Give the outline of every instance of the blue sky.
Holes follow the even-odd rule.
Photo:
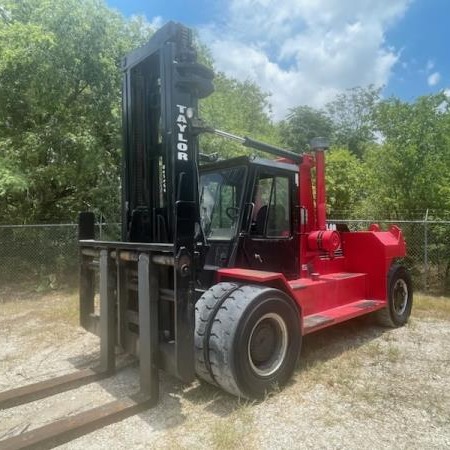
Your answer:
[[[109,5],[119,10],[126,16],[145,15],[148,21],[157,27],[169,20],[178,21],[197,29],[201,38],[211,49],[217,69],[239,79],[251,79],[272,95],[273,115],[275,119],[283,118],[291,107],[301,104],[320,107],[344,89],[359,85],[364,86],[369,84],[384,85],[384,96],[394,95],[406,100],[411,100],[420,95],[446,90],[450,93],[450,22],[450,0],[277,0],[146,0],[106,0]]]

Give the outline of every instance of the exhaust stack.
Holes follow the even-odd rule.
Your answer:
[[[326,138],[317,137],[311,141],[311,149],[315,152],[316,166],[316,211],[317,229],[322,231],[326,229],[326,201],[325,178],[325,161],[324,152],[329,148],[329,144]]]

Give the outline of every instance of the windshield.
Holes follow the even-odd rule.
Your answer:
[[[229,240],[235,235],[241,207],[245,175],[245,167],[236,167],[203,173],[200,177],[200,211],[202,227],[207,239],[222,239]]]

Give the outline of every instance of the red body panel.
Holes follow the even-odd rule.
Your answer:
[[[391,227],[390,231],[384,232],[381,231],[377,232],[371,231],[363,232],[343,233],[343,250],[346,255],[346,270],[352,272],[357,270],[368,274],[369,283],[367,294],[369,298],[385,300],[387,289],[387,274],[394,258],[403,257],[406,253],[406,246],[401,231],[396,227]]]
[[[325,230],[325,213],[324,208],[326,196],[325,192],[323,150],[316,153],[316,166],[317,170],[316,191],[317,204],[314,208],[311,170],[315,165],[311,155],[305,155],[299,169],[300,180],[299,193],[300,206],[303,212],[299,226],[300,246],[299,250],[301,271],[297,279],[287,280],[283,273],[233,268],[218,269],[216,281],[239,280],[251,283],[268,285],[284,291],[296,302],[302,319],[302,332],[305,334],[385,307],[387,298],[387,274],[394,259],[405,256],[406,248],[401,230],[395,226],[386,231],[381,231],[377,225],[372,225],[368,231],[333,233],[328,232],[328,238],[334,241],[330,244],[324,240],[324,234],[317,232]],[[340,244],[340,248],[336,253],[336,238]]]

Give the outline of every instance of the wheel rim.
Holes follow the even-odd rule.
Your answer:
[[[251,331],[248,343],[248,358],[251,368],[258,376],[267,377],[276,372],[282,364],[286,356],[288,343],[288,333],[286,324],[282,317],[275,313],[269,313],[262,316],[256,323]]]
[[[395,284],[393,290],[393,306],[394,312],[398,315],[402,315],[406,310],[408,302],[408,287],[406,282],[402,279],[398,279]]]

